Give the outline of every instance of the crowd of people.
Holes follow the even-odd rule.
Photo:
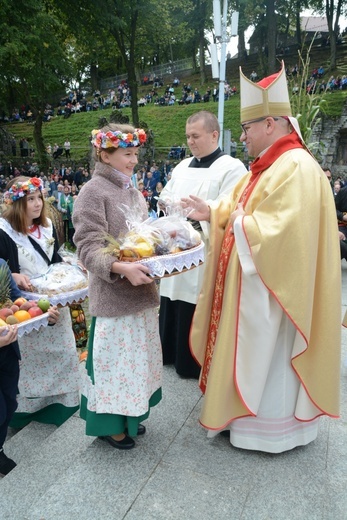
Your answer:
[[[78,89],[69,92],[67,96],[63,97],[56,108],[47,103],[43,117],[44,122],[50,121],[53,116],[61,116],[67,119],[73,114],[85,112],[96,111],[111,108],[114,110],[129,107],[131,104],[131,90],[126,80],[122,80],[119,84],[103,93],[99,90],[95,90],[92,94],[88,95],[86,90]],[[189,83],[183,83],[179,90],[180,81],[176,76],[172,82],[164,87],[163,80],[158,78],[153,82],[143,82],[143,85],[149,85],[150,88],[147,93],[143,93],[137,101],[138,106],[142,107],[152,103],[159,106],[184,105],[194,103],[207,102],[212,101],[217,102],[219,98],[219,86],[217,83],[212,89],[209,85],[202,94],[198,87],[194,87]],[[36,119],[29,106],[23,106],[20,108],[14,108],[9,117],[2,113],[2,122],[32,122]],[[225,81],[224,90],[225,101],[229,99],[237,93],[237,88]]]
[[[143,422],[162,398],[162,364],[173,364],[180,377],[198,379],[204,397],[199,421],[211,437],[220,434],[227,436],[234,447],[277,454],[313,442],[318,434],[319,416],[338,417],[341,334],[340,312],[341,298],[340,256],[335,205],[329,178],[306,148],[296,119],[292,117],[284,65],[279,72],[256,83],[241,74],[241,141],[254,159],[249,172],[242,161],[223,152],[218,145],[220,129],[216,115],[202,109],[187,118],[185,132],[191,154],[173,166],[168,159],[160,168],[156,163],[139,165],[139,149],[147,140],[145,130],[115,123],[91,131],[95,165],[90,179],[88,170],[61,167],[48,177],[15,177],[7,184],[4,196],[6,206],[0,219],[0,258],[6,260],[17,287],[29,289],[31,275],[43,271],[49,264],[61,261],[54,218],[47,218],[46,195],[64,222],[64,241],[73,240],[81,266],[89,272],[89,309],[91,317],[87,363],[81,383],[80,413],[86,424],[86,435],[95,436],[117,449],[130,450],[136,445],[134,437],[147,433]],[[50,317],[52,325],[16,343],[16,326],[4,327],[5,336],[0,336],[0,443],[4,442],[9,424],[25,424],[33,419],[61,425],[78,406],[77,361],[69,316],[52,307]],[[126,208],[136,208],[142,222],[150,215],[161,219],[171,204],[180,204],[206,247],[206,262],[194,269],[160,280],[159,291],[145,263],[120,261],[113,251],[118,239],[128,231]],[[7,474],[16,466],[0,446],[0,473]],[[17,414],[14,418],[20,352],[22,356]],[[340,187],[335,200],[347,199],[347,188]],[[341,227],[347,219],[347,211],[340,207]],[[11,393],[4,387],[2,373],[10,380]],[[105,236],[111,237],[112,249],[105,248]]]

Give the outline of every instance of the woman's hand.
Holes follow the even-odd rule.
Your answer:
[[[87,270],[84,266],[80,260],[77,261],[77,266],[83,271],[81,272],[87,273]]]
[[[191,210],[186,214],[186,217],[198,221],[210,221],[210,208],[206,202],[202,199],[195,196],[191,195],[187,198],[181,198],[181,206],[185,209]]]
[[[32,291],[32,286],[30,280],[30,278],[26,275],[18,273],[12,273],[13,278],[20,289],[27,291]]]
[[[123,262],[114,262],[111,268],[111,272],[116,273],[128,279],[130,283],[134,286],[145,284],[153,283],[153,278],[148,276],[150,270],[146,266],[139,263]]]
[[[57,306],[51,306],[48,310],[48,315],[49,313],[48,319],[48,323],[53,325],[54,324],[58,321],[60,314],[59,310],[58,310]]]
[[[9,326],[4,326],[0,327],[0,348],[4,347],[17,340],[17,326],[15,325],[7,325]]]

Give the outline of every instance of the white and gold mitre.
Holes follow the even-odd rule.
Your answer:
[[[249,80],[242,72],[240,66],[240,87],[241,123],[255,119],[270,116],[275,117],[286,116],[291,117],[292,115],[287,84],[284,62],[282,60],[282,66],[280,72],[267,77],[256,83]]]

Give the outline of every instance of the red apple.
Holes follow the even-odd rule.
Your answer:
[[[28,301],[24,302],[24,303],[20,305],[19,309],[22,310],[28,310],[31,306],[30,302]]]
[[[37,306],[33,306],[28,309],[28,312],[32,318],[39,316],[43,314],[43,311]]]
[[[13,315],[13,311],[9,308],[3,308],[1,309],[0,310],[0,317],[6,321],[6,318],[11,315]]]
[[[27,311],[32,307],[37,306],[37,303],[34,301],[26,301],[21,305],[19,309],[22,310],[27,310]]]
[[[14,302],[14,305],[16,305],[20,308],[22,304],[23,304],[27,301],[26,298],[22,297],[17,298]]]
[[[14,313],[18,311],[19,309],[20,308],[16,305],[14,303],[11,307],[12,312]]]

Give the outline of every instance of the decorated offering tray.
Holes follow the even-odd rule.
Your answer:
[[[60,262],[50,266],[46,273],[30,278],[33,290],[29,292],[27,291],[21,291],[24,297],[31,300],[38,300],[42,298],[48,299],[52,305],[59,305],[64,306],[68,304],[80,302],[84,300],[88,294],[88,278],[84,272],[76,265],[72,265],[66,262]]]
[[[204,244],[201,240],[200,234],[185,217],[178,213],[157,219],[150,218],[142,222],[137,221],[138,216],[128,208],[126,208],[127,223],[128,231],[117,239],[110,236],[106,237],[107,246],[104,251],[117,257],[122,262],[141,263],[149,268],[150,276],[157,278],[168,277],[199,266],[204,260]]]
[[[176,253],[162,255],[158,255],[134,261],[140,263],[148,267],[150,271],[150,277],[159,278],[169,277],[197,267],[204,262],[204,243],[202,242],[195,247]],[[127,261],[124,257],[122,261]]]
[[[38,330],[42,327],[47,327],[48,325],[48,319],[49,315],[48,312],[41,315],[31,319],[18,324],[17,323],[18,333],[18,338],[22,337],[25,334],[32,332],[32,330]]]
[[[79,303],[86,299],[88,295],[88,287],[83,288],[75,290],[76,291],[64,292],[57,294],[51,295],[47,294],[37,293],[33,292],[21,291],[22,295],[26,298],[32,300],[38,300],[42,298],[48,299],[52,305],[58,305],[65,306],[69,304],[75,303]]]

